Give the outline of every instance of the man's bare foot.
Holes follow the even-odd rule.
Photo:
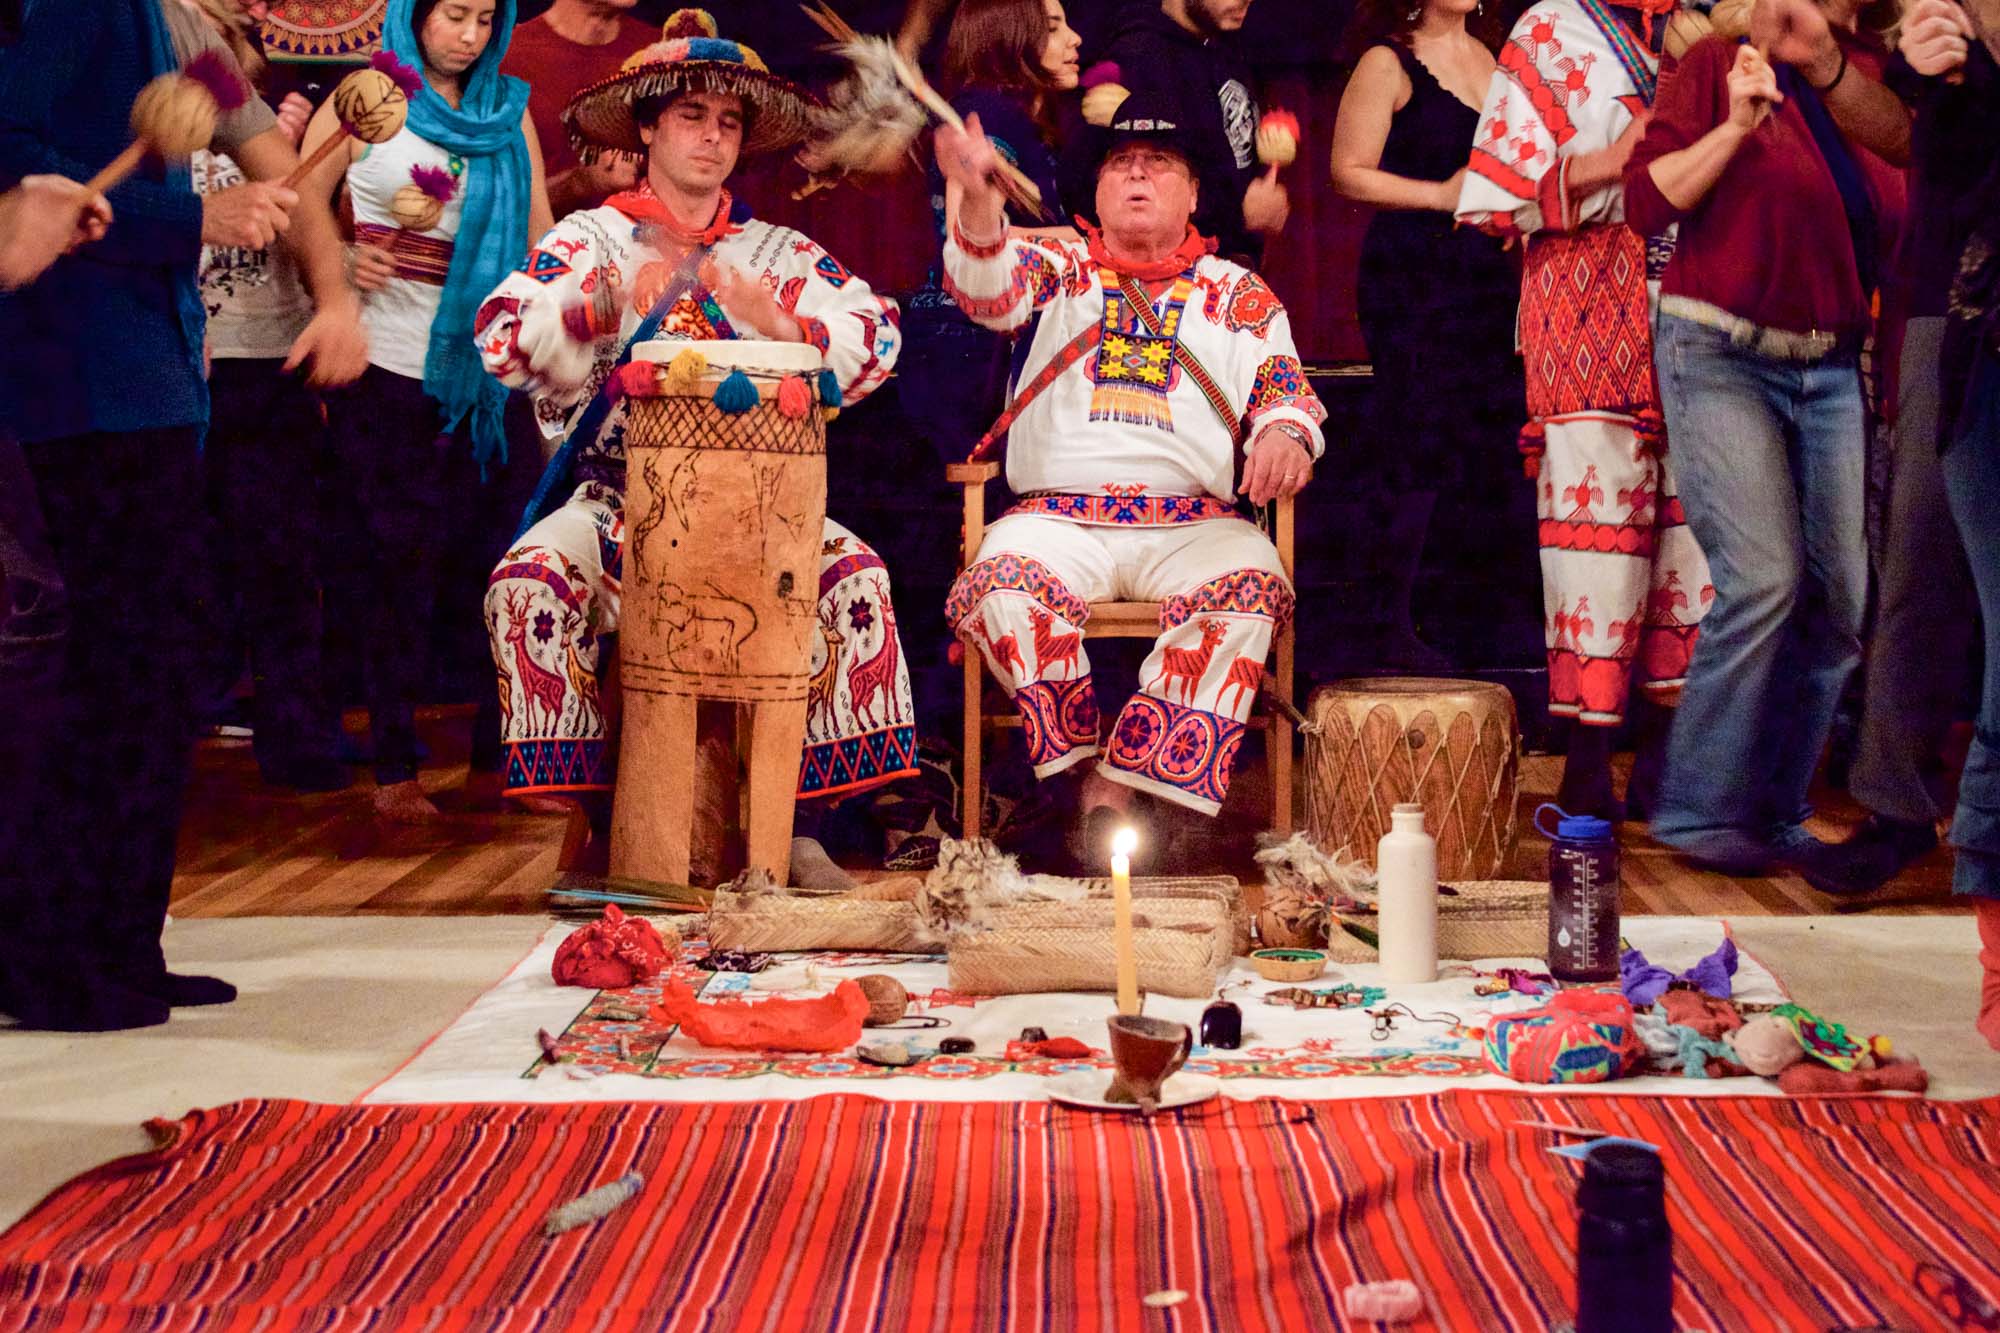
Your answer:
[[[794,837],[791,843],[791,865],[789,878],[793,886],[825,892],[849,892],[857,887],[857,881],[833,861],[816,838]]]
[[[373,794],[373,807],[378,817],[394,823],[418,824],[428,822],[439,817],[440,812],[415,779],[377,787]]]

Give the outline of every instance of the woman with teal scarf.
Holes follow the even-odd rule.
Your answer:
[[[423,75],[403,132],[379,146],[351,140],[300,188],[330,197],[345,182],[355,224],[354,278],[363,291],[371,366],[360,382],[326,399],[337,467],[333,479],[342,543],[336,575],[363,636],[379,815],[398,822],[420,821],[438,813],[417,782],[418,754],[414,725],[437,605],[453,560],[452,539],[489,463],[506,462],[505,389],[484,373],[472,334],[477,303],[526,256],[530,240],[551,226],[538,145],[527,112],[528,85],[499,71],[514,23],[514,0],[388,0],[383,47]],[[338,128],[330,101],[307,130],[305,154]],[[463,588],[470,616],[483,589]]]

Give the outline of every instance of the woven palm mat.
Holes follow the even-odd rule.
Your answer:
[[[706,973],[692,964],[703,948],[690,944],[663,978],[622,992],[556,986],[549,973],[556,947],[573,926],[556,925],[513,971],[363,1101],[450,1102],[633,1100],[734,1101],[793,1099],[843,1091],[922,1101],[1044,1099],[1051,1080],[1080,1069],[1108,1069],[1105,1022],[1115,1008],[1111,994],[1043,993],[990,997],[954,993],[944,959],[893,955],[781,954],[761,973]],[[1516,1087],[1488,1069],[1475,1029],[1487,1015],[1538,1007],[1548,997],[1510,992],[1482,997],[1476,990],[1505,960],[1447,965],[1438,983],[1386,987],[1375,964],[1335,966],[1309,988],[1351,987],[1360,1004],[1347,1008],[1298,1009],[1264,1002],[1280,985],[1264,981],[1240,958],[1221,984],[1243,1014],[1244,1044],[1235,1051],[1197,1049],[1187,1069],[1218,1078],[1227,1096],[1312,1098],[1405,1095],[1462,1086]],[[912,1010],[942,1025],[910,1031],[867,1030],[864,1039],[902,1041],[927,1050],[954,1036],[973,1040],[972,1053],[928,1058],[896,1070],[864,1063],[850,1049],[819,1055],[713,1050],[648,1017],[668,976],[685,980],[706,998],[822,995],[842,978],[882,972],[897,978],[915,1000]],[[1653,960],[1679,971],[1716,947],[1725,936],[1721,922],[1696,918],[1633,918],[1626,935]],[[1715,1080],[1662,1076],[1622,1080],[1608,1089],[1686,1095],[1743,1092],[1776,1095],[1775,1085],[1756,1079]],[[1082,1040],[1096,1053],[1081,1060],[1009,1055],[1007,1047],[1027,1026]],[[1788,998],[1779,980],[1746,955],[1736,976],[1736,995],[1746,1003],[1776,1004]],[[1197,1026],[1208,1000],[1152,996],[1145,1012]],[[1369,1012],[1400,1002],[1422,1018],[1399,1017],[1379,1037]],[[544,1029],[556,1037],[562,1061],[553,1067],[543,1058],[536,1034]]]
[[[1646,1140],[1662,1150],[1676,1263],[1674,1316],[1692,1330],[1951,1329],[1952,1289],[2000,1296],[2000,1136],[1994,1102],[1622,1098],[1567,1101],[1518,1093],[1454,1093],[1338,1103],[1222,1102],[1147,1119],[1029,1103],[887,1103],[857,1096],[747,1105],[338,1107],[250,1100],[153,1124],[161,1148],[90,1171],[58,1190],[0,1239],[0,1328],[159,1327],[766,1329],[1336,1329],[1348,1283],[1407,1278],[1425,1294],[1424,1328],[1545,1330],[1571,1317],[1576,1163],[1549,1155],[1550,1135],[1519,1122],[1554,1118]],[[540,1226],[551,1207],[632,1170],[644,1176],[638,1195],[602,1221],[548,1240]],[[1160,1291],[1185,1294],[1164,1309],[1142,1303]]]

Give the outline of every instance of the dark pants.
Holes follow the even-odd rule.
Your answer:
[[[169,902],[181,801],[187,776],[195,697],[219,626],[210,583],[197,431],[185,427],[116,434],[91,434],[24,446],[57,575],[67,592],[71,618],[55,679],[36,684],[33,650],[24,669],[18,618],[9,621],[0,694],[9,701],[10,729],[31,713],[47,723],[46,742],[33,764],[0,770],[0,808],[19,815],[0,843],[0,941],[14,986],[88,986],[92,975],[142,979],[164,971],[159,939]],[[17,688],[41,692],[16,712]]]
[[[426,691],[432,628],[461,504],[481,482],[465,430],[440,434],[441,409],[416,380],[371,366],[357,383],[326,395],[335,464],[330,485],[339,550],[332,560],[332,580],[362,636],[376,780],[382,786],[414,779],[419,769],[414,714]],[[479,600],[468,595],[468,615],[479,617]]]
[[[21,445],[0,437],[0,695],[10,715],[0,729],[0,783],[13,784],[9,775],[37,775],[55,732],[55,702],[62,673],[70,612],[55,554],[49,545],[37,488]],[[18,840],[30,829],[32,812],[24,800],[0,800],[0,855],[22,846]]]
[[[1962,717],[1977,656],[1978,613],[1963,545],[1948,505],[1939,457],[1939,358],[1945,321],[1941,317],[1909,320],[1901,354],[1900,400],[1891,442],[1888,510],[1877,572],[1877,606],[1867,649],[1858,749],[1849,776],[1849,792],[1872,811],[1909,823],[1931,823],[1946,814],[1943,797],[1950,781],[1942,750],[1951,725]]]
[[[1975,368],[1957,435],[1945,452],[1941,463],[1951,507],[1958,521],[1983,616],[1985,640],[1984,688],[1976,732],[1961,780],[1950,838],[1956,850],[1954,890],[1957,894],[2000,899],[2000,523],[1994,519],[2000,511],[2000,357],[1986,351]]]
[[[211,374],[212,417],[204,453],[208,506],[215,523],[218,570],[227,601],[233,601],[237,634],[223,645],[221,687],[228,688],[247,650],[254,688],[255,756],[267,776],[276,776],[300,761],[330,761],[336,753],[337,725],[323,693],[319,553],[322,529],[321,476],[325,468],[326,434],[319,408],[298,374],[286,374],[275,359],[216,359]]]

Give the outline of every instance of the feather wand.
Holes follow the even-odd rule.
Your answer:
[[[889,66],[910,94],[941,122],[962,133],[966,130],[965,123],[956,111],[892,45],[887,45],[886,56]],[[1035,183],[1003,157],[998,159],[997,182],[1010,201],[1038,219],[1051,219]],[[802,11],[819,27],[843,46],[859,42],[861,36],[822,0],[814,6],[801,5]]]
[[[592,1190],[552,1210],[545,1219],[542,1230],[545,1237],[552,1237],[601,1219],[637,1194],[644,1182],[641,1173],[633,1171],[610,1183]]]

